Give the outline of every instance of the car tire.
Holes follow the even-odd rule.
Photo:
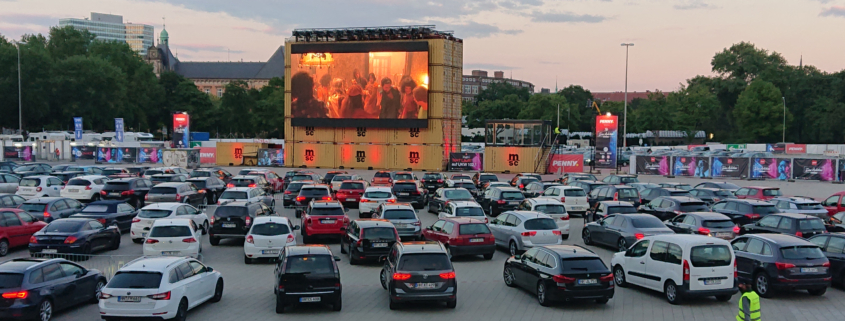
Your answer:
[[[47,321],[51,320],[53,315],[54,309],[52,302],[48,299],[44,299],[39,305],[38,311],[39,313],[39,320],[43,321]]]
[[[244,264],[248,265],[253,263],[253,260],[247,256],[245,254],[244,257]]]
[[[761,271],[754,275],[753,287],[756,293],[760,296],[766,298],[771,298],[773,295],[773,291],[771,288],[771,284],[770,279],[766,273]]]
[[[222,298],[224,286],[224,282],[223,279],[218,279],[215,289],[214,295],[209,301],[213,303],[219,302]]]
[[[519,250],[515,242],[514,241],[510,241],[509,243],[509,247],[508,247],[510,255],[513,256],[519,255],[518,254]]]
[[[383,288],[386,290],[388,289],[387,284],[387,275],[385,270],[383,268],[380,273],[380,282]]]
[[[665,283],[664,288],[664,295],[669,303],[673,305],[677,305],[681,303],[682,299],[681,295],[677,286],[673,281],[670,280]]]
[[[625,239],[620,237],[618,241],[617,242],[618,252],[622,252],[627,251],[628,247],[627,242]]]
[[[121,237],[119,233],[112,242],[111,247],[110,245],[109,250],[118,250],[120,246],[121,241]]]
[[[206,221],[203,223],[202,230],[202,235],[207,235],[209,231],[209,225],[208,221]]]
[[[549,307],[550,303],[546,296],[547,295],[546,291],[546,287],[543,281],[539,282],[538,282],[536,290],[536,296],[539,304],[544,307]]]
[[[277,295],[276,298],[275,312],[278,314],[282,314],[285,312],[286,306],[286,305],[283,299],[280,295]]]
[[[488,254],[484,254],[483,257],[486,260],[492,260],[494,256],[494,253],[486,253]]]
[[[132,243],[138,244],[142,244],[144,241],[144,239],[136,238],[131,240],[134,242]]]
[[[824,288],[810,289],[807,290],[810,295],[815,296],[820,296],[825,294],[827,290],[827,287],[822,287]]]
[[[219,245],[220,241],[220,238],[218,237],[210,236],[209,239],[209,241],[212,246],[216,246]]]
[[[606,297],[604,298],[597,299],[594,301],[598,304],[607,304],[609,300],[610,299]]]
[[[455,309],[457,305],[457,299],[455,299],[446,302],[446,307],[450,309]]]
[[[177,312],[175,317],[174,320],[179,321],[185,321],[187,317],[188,304],[187,299],[183,298],[180,302],[178,308],[177,307]]]
[[[92,202],[98,201],[100,200],[100,196],[99,194],[96,194],[92,195],[92,196],[90,200]]]
[[[515,276],[511,268],[509,267],[505,267],[503,271],[503,279],[506,286],[511,287],[515,287],[516,285],[515,280]]]
[[[3,239],[4,240],[0,240],[0,257],[5,256],[8,254],[9,250],[9,243],[7,240]]]
[[[718,295],[714,297],[721,302],[727,302],[731,299],[732,295]]]
[[[99,298],[102,290],[106,284],[106,281],[103,279],[99,279],[101,280],[98,280],[95,286],[95,290],[92,299],[88,302],[92,304],[96,304],[99,302]]]
[[[301,228],[301,233],[302,241],[304,245],[309,243],[310,241],[310,239],[306,231],[305,232],[305,228]]]
[[[593,242],[591,238],[591,233],[588,229],[584,228],[582,232],[582,239],[584,244],[587,245],[593,245]]]
[[[625,275],[624,270],[621,266],[617,265],[616,267],[615,265],[613,272],[615,285],[621,287],[627,287],[627,283]]]
[[[349,264],[352,265],[358,265],[358,262],[355,258],[354,260],[353,254],[351,248],[346,252],[348,252]],[[342,246],[341,247],[342,249]]]
[[[333,311],[338,312],[342,310],[342,296],[339,295],[337,299],[332,305],[332,309]]]

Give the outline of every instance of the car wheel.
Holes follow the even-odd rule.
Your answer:
[[[538,282],[536,290],[537,299],[539,304],[544,307],[549,306],[549,303],[546,296],[547,295],[546,290],[545,284],[541,281],[542,282]]]
[[[621,266],[617,265],[614,269],[613,274],[614,272],[614,281],[617,286],[622,287],[627,287],[627,284],[625,274],[623,269]]]
[[[387,288],[387,275],[385,270],[383,268],[380,273],[380,282],[382,286],[386,291]]]
[[[562,236],[562,240],[566,241],[567,240],[569,239],[569,234],[563,234]]]
[[[219,245],[220,241],[220,238],[212,236],[210,236],[209,239],[209,241],[212,246],[216,246]]]
[[[208,234],[209,230],[209,225],[208,221],[206,221],[203,223],[202,230],[202,235],[204,235]]]
[[[754,289],[761,297],[768,298],[772,297],[773,293],[770,287],[770,280],[768,276],[767,276],[765,272],[758,272],[754,278]]]
[[[347,252],[348,252],[349,262],[350,265],[357,265],[358,263],[358,261],[354,259],[351,247],[350,248]],[[342,249],[342,246],[341,247]]]
[[[92,195],[92,196],[90,201],[93,202],[98,201],[100,200],[100,196],[99,194],[96,194]]]
[[[336,312],[342,310],[342,296],[338,296],[337,300],[332,305],[332,310]]]
[[[810,295],[815,296],[820,296],[826,293],[827,287],[822,287],[824,288],[810,289],[807,290]]]
[[[50,321],[53,315],[53,307],[52,302],[48,299],[46,299],[40,303],[39,308],[39,317],[41,321]]]
[[[175,320],[180,321],[185,321],[187,316],[188,305],[187,300],[183,298],[179,304],[175,318]]]
[[[617,242],[618,251],[621,252],[627,251],[628,247],[627,242],[624,238],[620,238]]]
[[[303,244],[308,244],[310,240],[310,239],[304,227],[302,228],[301,229],[301,235]]]
[[[112,245],[108,248],[111,250],[115,250],[119,249],[121,241],[121,237],[119,233],[118,234],[112,242],[111,241]]]
[[[593,243],[592,239],[591,238],[591,232],[587,229],[585,228],[582,233],[582,239],[585,245],[592,245]]]
[[[4,239],[5,240],[0,240],[0,256],[5,256],[8,254],[9,250],[9,243],[8,241]]]
[[[248,265],[252,263],[253,262],[252,259],[245,255],[244,256],[244,264],[247,264]]]
[[[285,311],[286,306],[282,296],[280,295],[276,295],[276,299],[275,312],[278,314],[283,314]]]
[[[510,267],[505,267],[503,273],[503,277],[505,284],[509,287],[515,287],[515,277],[513,272]]]
[[[485,260],[492,260],[494,256],[494,253],[487,253],[489,254],[484,254],[483,257]]]
[[[731,299],[732,295],[718,295],[714,297],[719,301],[724,302],[730,301],[729,300]]]
[[[516,256],[518,253],[518,249],[516,243],[513,241],[512,240],[509,244],[509,251],[512,256]]]
[[[610,299],[605,297],[605,298],[596,299],[595,302],[598,304],[604,304],[608,303],[609,300]]]
[[[102,292],[102,288],[104,287],[106,283],[105,280],[100,279],[97,282],[93,296],[93,297],[90,301],[91,304],[97,304],[99,301],[100,296]]]
[[[85,243],[82,248],[82,254],[88,256],[86,255],[90,255],[92,253],[92,249],[89,243]]]
[[[215,289],[214,295],[210,300],[210,302],[219,302],[222,298],[224,286],[224,283],[222,279],[218,279]]]
[[[679,292],[677,287],[674,282],[670,280],[664,286],[664,294],[667,300],[671,304],[676,305],[681,303],[681,296]]]

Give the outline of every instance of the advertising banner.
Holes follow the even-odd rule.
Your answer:
[[[600,168],[615,168],[617,161],[617,146],[618,124],[618,117],[612,115],[608,116],[604,115],[596,116],[596,134],[595,167]]]
[[[845,161],[840,160],[838,161],[839,167],[839,180],[841,181],[845,181]]]
[[[670,171],[669,168],[670,165],[669,160],[669,156],[650,156],[646,155],[644,156],[639,156],[635,158],[636,166],[636,174],[653,175],[668,175]]]
[[[449,163],[448,170],[463,171],[483,171],[483,153],[476,153],[462,152],[460,153],[450,153]]]
[[[162,149],[153,147],[142,147],[138,149],[137,158],[137,163],[162,163]]]
[[[674,156],[673,159],[673,164],[672,171],[674,176],[708,177],[710,174],[710,161],[709,157],[696,157]]]
[[[131,147],[111,148],[113,147],[98,147],[97,150],[96,162],[101,163],[132,163],[136,162],[137,148]]]
[[[809,180],[832,181],[835,177],[835,160],[831,159],[805,159],[797,158],[793,160],[793,178],[796,179]]]
[[[118,142],[124,142],[124,122],[123,118],[115,118],[115,140]]]
[[[75,140],[80,141],[82,140],[83,126],[83,121],[82,117],[75,117],[73,118],[74,124],[74,134]]]
[[[584,168],[584,154],[553,154],[548,168],[548,173],[554,174],[561,173],[579,173],[583,172]]]
[[[749,158],[713,157],[711,165],[711,177],[726,177],[739,178],[748,174],[749,164]]]
[[[97,152],[97,147],[93,146],[72,146],[72,154],[74,159],[89,160],[95,160]]]
[[[284,149],[276,148],[265,148],[261,149],[258,149],[258,157],[257,166],[284,166]]]
[[[203,164],[215,164],[216,162],[216,148],[214,147],[199,147],[200,153],[200,162]]]
[[[190,133],[189,128],[189,115],[186,113],[173,113],[173,148],[186,148],[190,147],[189,142]]]
[[[779,143],[775,144],[766,144],[766,151],[771,152],[775,154],[781,154],[785,153],[786,145],[787,144],[782,143]]]
[[[19,147],[11,146],[6,146],[2,149],[4,149],[4,159],[11,159],[28,161],[32,161],[34,156],[31,146],[23,146]]]
[[[787,144],[785,150],[786,154],[805,154],[807,149],[805,144]]]
[[[751,177],[756,178],[762,178],[784,180],[788,179],[790,175],[790,159],[780,158],[782,159],[774,158],[754,158],[751,170]]]

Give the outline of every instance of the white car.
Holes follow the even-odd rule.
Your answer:
[[[66,185],[62,188],[60,193],[61,197],[69,198],[81,201],[95,201],[100,199],[100,192],[103,188],[105,184],[109,179],[105,176],[99,175],[88,175],[86,176],[80,176],[70,179]]]
[[[218,199],[217,206],[228,202],[239,201],[251,203],[252,202],[264,202],[268,206],[274,209],[275,202],[272,197],[268,197],[262,188],[254,187],[232,187],[226,189],[220,196]]]
[[[64,184],[59,178],[47,175],[42,175],[40,176],[32,176],[21,179],[17,190],[16,194],[26,199],[29,199],[43,197],[60,197],[60,191]]]
[[[343,181],[348,180],[361,180],[361,177],[357,175],[353,174],[337,174],[332,178],[330,186],[332,191],[335,192],[339,190],[341,185]]]
[[[615,283],[622,287],[632,284],[657,291],[662,291],[670,304],[680,304],[684,298],[707,296],[715,296],[719,301],[726,302],[737,292],[735,285],[736,266],[734,252],[730,243],[726,240],[700,235],[676,234],[665,234],[645,237],[630,247],[627,251],[615,253],[611,260]]]
[[[384,203],[395,203],[396,199],[390,187],[368,187],[365,191],[359,202],[359,217],[363,218],[366,217],[372,217],[372,215],[379,206]]]
[[[545,214],[554,219],[562,235],[562,240],[568,240],[570,232],[570,216],[567,212],[563,203],[555,199],[549,198],[535,198],[524,200],[520,205],[518,210],[533,211]]]
[[[140,244],[149,234],[151,228],[156,220],[163,219],[185,218],[193,220],[195,225],[203,234],[207,234],[209,229],[209,220],[207,214],[190,205],[181,203],[158,203],[145,206],[141,209],[133,220],[130,229],[130,236],[133,242]]]
[[[178,218],[174,219],[160,219],[155,221],[143,245],[143,252],[145,256],[187,256],[198,258],[202,250],[201,242],[202,231],[198,229],[191,219],[187,219]]]
[[[195,259],[182,257],[158,257],[152,258],[142,257],[122,266],[101,291],[99,305],[100,317],[104,319],[142,318],[147,319],[168,319],[185,320],[188,311],[207,301],[218,302],[222,297],[224,285],[222,275],[218,272]]]
[[[298,230],[300,226],[294,226],[288,218],[275,216],[261,216],[255,218],[247,235],[244,244],[244,263],[249,264],[260,258],[277,258],[282,248],[286,246],[296,246],[296,240],[294,234],[294,230]]]
[[[438,219],[457,217],[466,217],[473,218],[484,221],[486,223],[490,222],[485,214],[482,207],[477,203],[473,201],[448,201],[438,214]]]
[[[574,186],[553,186],[546,189],[539,197],[556,199],[563,203],[567,213],[574,215],[579,213],[583,218],[589,208],[589,204],[586,193],[582,188]]]

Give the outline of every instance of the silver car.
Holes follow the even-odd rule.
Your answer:
[[[779,197],[771,200],[768,202],[775,204],[780,211],[784,213],[791,213],[804,214],[814,216],[826,221],[829,220],[828,212],[819,202],[809,198],[797,197]]]
[[[665,226],[679,234],[695,234],[709,236],[727,240],[731,240],[740,234],[740,229],[729,217],[721,213],[709,212],[690,212],[679,215],[671,220],[664,221]]]
[[[15,175],[9,174],[0,174],[0,193],[15,193],[19,185],[21,178]]]
[[[414,208],[408,203],[384,203],[378,207],[373,215],[373,218],[385,219],[391,222],[395,227],[400,237],[416,240],[423,240],[422,235],[421,223]]]
[[[540,212],[528,211],[506,211],[495,218],[489,225],[491,231],[495,238],[496,245],[508,248],[511,255],[516,255],[529,249],[538,246],[562,244],[561,232],[555,221],[549,216]]]

